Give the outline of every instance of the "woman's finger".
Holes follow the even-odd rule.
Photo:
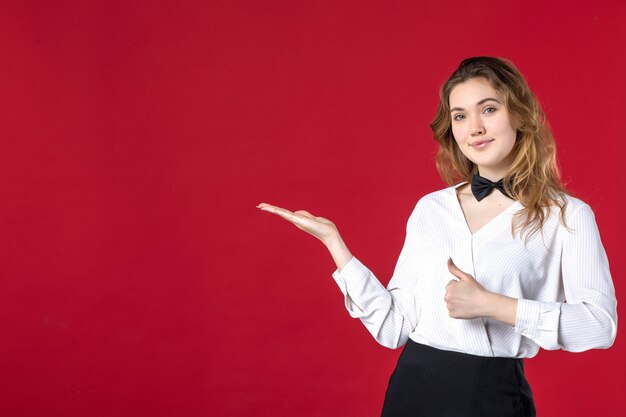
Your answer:
[[[300,228],[307,229],[310,225],[310,221],[316,219],[311,214],[303,210],[292,212],[286,209],[265,203],[260,203],[257,207],[264,211],[268,211],[269,212],[277,215],[292,223]]]
[[[276,206],[271,205],[266,203],[261,203],[256,207],[264,211],[267,211],[281,216],[285,218],[287,218],[290,216],[294,215],[294,213],[286,209]]]
[[[448,268],[451,274],[463,281],[474,278],[472,276],[459,269],[454,263],[451,258],[448,261]]]

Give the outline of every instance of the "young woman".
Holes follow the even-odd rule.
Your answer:
[[[616,301],[608,263],[591,209],[585,203],[568,195],[561,185],[556,160],[555,146],[540,106],[519,71],[507,60],[485,57],[465,59],[441,88],[439,108],[431,126],[439,147],[436,166],[449,187],[422,197],[408,220],[406,240],[392,278],[386,289],[348,249],[333,222],[304,211],[293,212],[264,203],[257,207],[280,216],[324,242],[339,269],[333,275],[345,297],[346,306],[351,316],[360,319],[378,342],[392,349],[406,344],[388,386],[382,416],[474,416],[478,417],[535,416],[535,409],[530,388],[524,376],[523,359],[536,355],[539,348],[578,351],[612,346],[616,333]]]

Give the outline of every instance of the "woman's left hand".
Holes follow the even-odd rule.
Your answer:
[[[481,284],[477,282],[473,276],[462,271],[449,258],[448,263],[448,268],[451,274],[458,278],[458,280],[451,280],[446,286],[446,292],[444,297],[449,313],[450,317],[461,319],[471,319],[484,316],[484,305],[489,293]]]

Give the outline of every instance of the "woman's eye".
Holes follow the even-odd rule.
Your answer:
[[[486,109],[485,107],[484,113],[492,113],[496,111],[497,110],[493,107],[487,107]]]
[[[453,117],[453,120],[458,121],[462,120],[464,117],[464,115],[460,114],[458,114]]]

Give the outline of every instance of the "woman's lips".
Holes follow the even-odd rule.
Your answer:
[[[482,149],[487,146],[487,145],[493,141],[493,139],[487,139],[485,140],[481,140],[470,143],[470,146],[474,148],[475,149]]]

